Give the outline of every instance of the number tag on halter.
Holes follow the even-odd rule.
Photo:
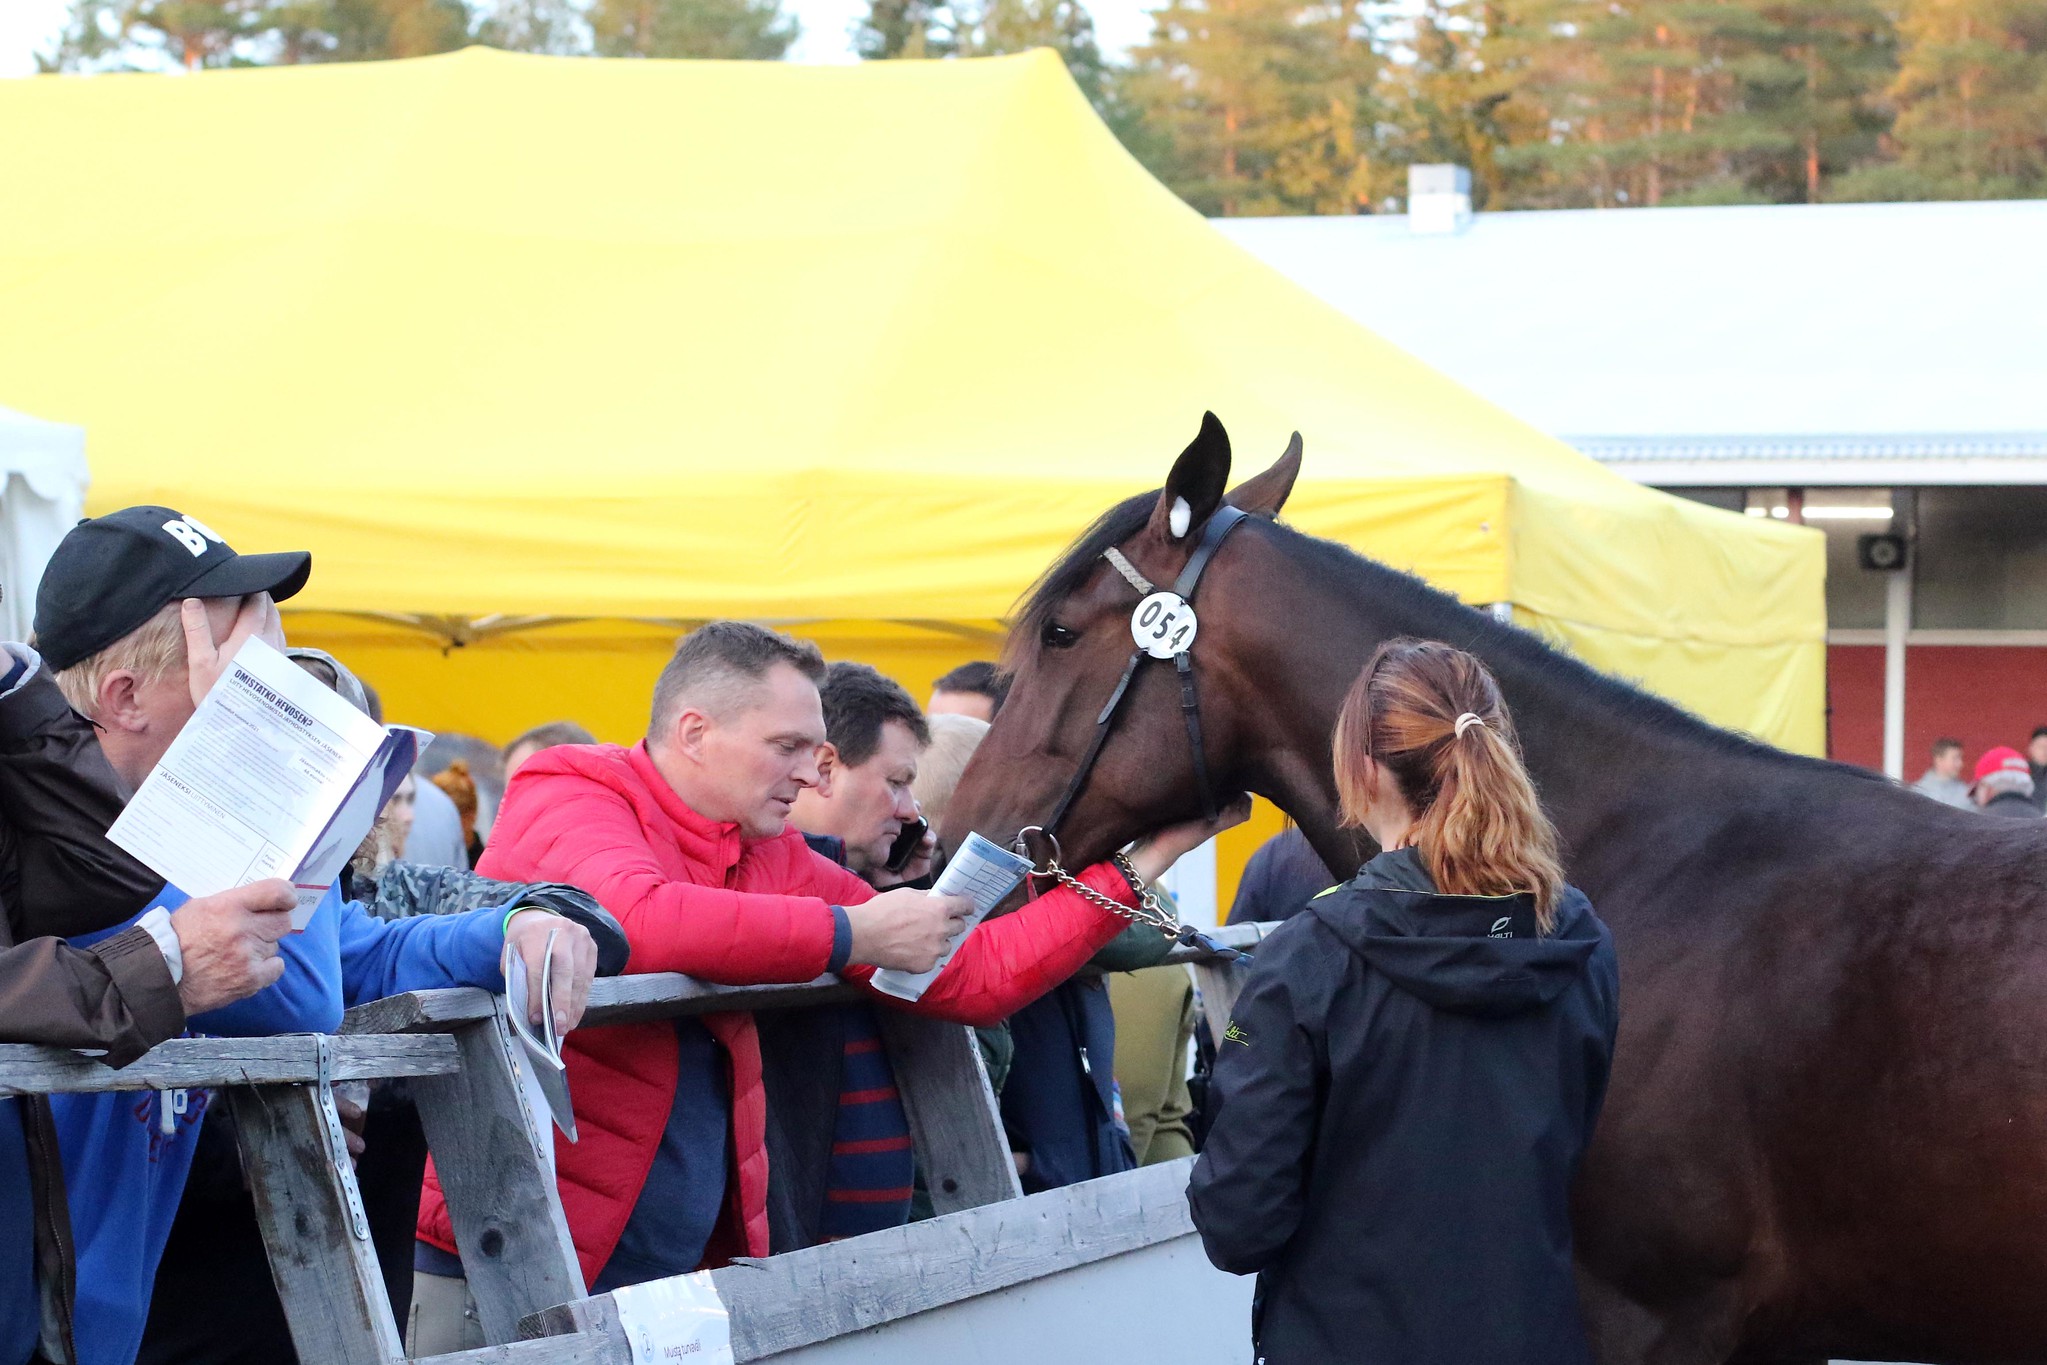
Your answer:
[[[1189,649],[1197,634],[1198,622],[1193,607],[1172,591],[1158,591],[1144,598],[1134,611],[1131,620],[1132,635],[1137,647],[1156,659],[1168,659]]]

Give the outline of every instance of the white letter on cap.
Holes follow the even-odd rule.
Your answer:
[[[185,514],[182,518],[184,523],[207,539],[217,544],[225,544],[224,539],[205,524],[189,514]]]
[[[184,520],[174,519],[163,524],[163,529],[181,544],[195,557],[203,557],[208,545],[200,532]]]

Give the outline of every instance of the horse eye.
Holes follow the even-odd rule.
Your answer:
[[[1046,647],[1056,649],[1069,648],[1078,642],[1079,636],[1078,632],[1053,622],[1047,622],[1041,630],[1041,643]]]

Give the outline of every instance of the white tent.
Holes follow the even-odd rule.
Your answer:
[[[89,478],[84,449],[86,437],[82,428],[45,421],[0,407],[0,636],[13,640],[26,640],[32,620],[35,595],[43,568],[61,537],[81,516]]]

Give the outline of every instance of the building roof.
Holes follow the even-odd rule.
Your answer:
[[[1362,324],[1522,417],[1635,477],[1658,483],[2047,483],[2047,201],[1634,209],[1481,214],[1459,235],[1415,235],[1399,216],[1222,220],[1221,231]]]

